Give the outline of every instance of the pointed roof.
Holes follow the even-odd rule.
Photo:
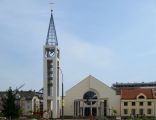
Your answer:
[[[57,36],[56,33],[54,21],[52,12],[53,12],[51,9],[51,15],[49,25],[47,36],[46,41],[46,45],[54,45],[58,46]]]
[[[78,83],[71,88],[66,91],[66,95],[67,94],[70,92],[74,92],[76,90],[77,91],[81,91],[82,92],[85,88],[85,90],[88,89],[89,90],[90,89],[94,89],[102,92],[106,90],[106,88],[108,92],[109,90],[109,94],[112,93],[110,94],[115,94],[115,90],[114,90],[101,81],[94,77],[95,76],[90,75],[88,76]]]

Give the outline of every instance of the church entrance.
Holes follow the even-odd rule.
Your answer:
[[[92,114],[93,116],[97,116],[97,109],[96,108],[92,108]]]
[[[87,107],[86,106],[84,115],[87,116],[94,115],[92,116],[97,116],[97,109],[95,108],[91,108]]]
[[[74,100],[74,117],[78,117],[82,116],[83,117],[87,117],[91,115],[96,117],[98,116],[102,117],[103,116],[107,116],[107,109],[108,111],[107,106],[108,106],[107,102],[107,99],[105,98],[98,98],[98,94],[97,96],[96,92],[92,91],[86,91],[88,92],[84,93],[83,98],[81,99]]]
[[[85,116],[89,116],[91,111],[90,108],[85,108]]]

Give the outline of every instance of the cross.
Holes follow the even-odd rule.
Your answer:
[[[54,3],[50,2],[52,3],[48,3],[51,5],[51,13],[53,11],[52,6]]]

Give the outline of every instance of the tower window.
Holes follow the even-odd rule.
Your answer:
[[[57,58],[60,58],[60,52],[58,48],[57,51]]]

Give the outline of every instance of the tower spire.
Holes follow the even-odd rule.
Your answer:
[[[51,45],[58,46],[57,36],[56,33],[54,21],[53,16],[53,10],[51,10],[51,15],[49,25],[47,36],[46,41],[46,45]]]

